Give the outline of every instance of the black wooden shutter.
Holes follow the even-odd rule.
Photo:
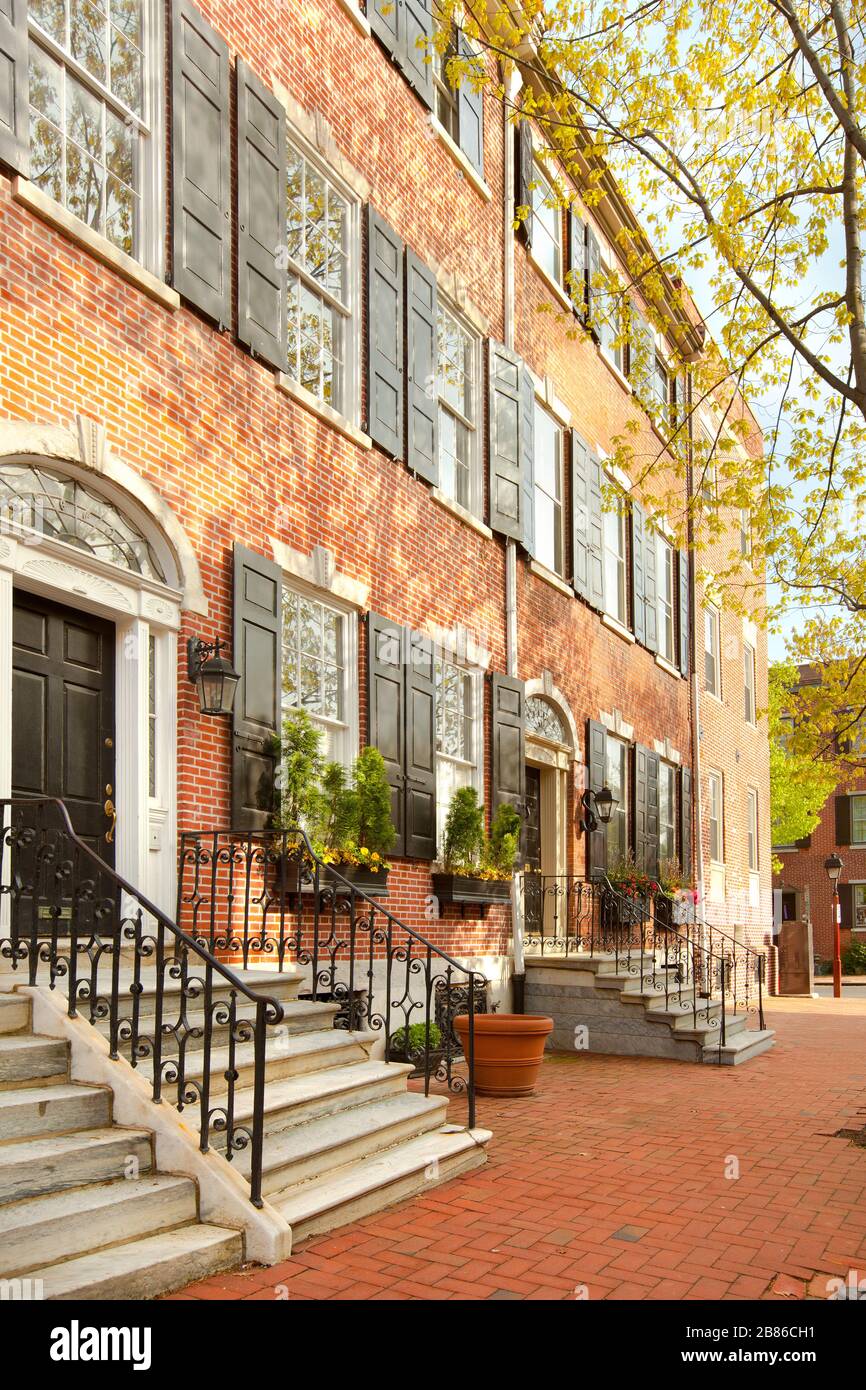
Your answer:
[[[854,925],[853,894],[853,885],[849,883],[839,883],[838,887],[840,914],[840,926],[844,929],[852,929]]]
[[[408,82],[424,105],[432,109],[435,103],[435,91],[432,62],[427,61],[434,32],[432,0],[392,0],[399,10],[397,46],[395,56]]]
[[[231,195],[229,58],[227,45],[188,0],[174,0],[172,36],[172,92],[173,284],[185,299],[224,328],[231,323]]]
[[[655,877],[659,869],[659,757],[651,750],[639,744],[634,747],[634,819],[635,855],[638,865],[649,875]]]
[[[852,842],[852,834],[851,799],[849,795],[836,795],[835,800],[835,845],[840,846],[849,846]]]
[[[234,705],[232,755],[232,827],[247,830],[266,829],[274,806],[274,782],[275,760],[272,740],[279,731],[281,704],[282,598],[282,572],[276,563],[235,542],[233,557],[233,660],[240,677]]]
[[[658,586],[657,563],[657,533],[647,525],[644,531],[644,553],[643,557],[645,601],[645,645],[652,652],[658,652]]]
[[[507,802],[523,817],[525,811],[525,688],[523,682],[495,672],[492,677],[492,711],[491,734],[492,758],[492,804],[494,815],[500,803]]]
[[[383,756],[392,793],[392,818],[398,832],[392,853],[399,856],[404,854],[405,838],[405,773],[404,629],[398,624],[371,612],[368,616],[368,741],[379,749]]]
[[[521,542],[529,555],[535,554],[534,446],[535,394],[534,382],[528,369],[523,365],[521,373],[520,445],[521,497],[522,509]]]
[[[285,241],[285,208],[287,165],[286,113],[277,98],[260,82],[248,65],[239,57],[237,64],[238,239],[238,340],[281,372],[287,370],[287,267],[280,250]]]
[[[521,432],[520,428],[522,365],[519,357],[500,344],[489,340],[489,440],[490,462],[490,526],[494,531],[516,540],[522,540]]]
[[[693,830],[692,826],[693,818],[692,773],[690,768],[683,767],[680,771],[680,860],[684,884],[686,886],[691,885],[693,878],[693,859],[692,848]]]
[[[408,249],[406,255],[406,291],[408,390],[408,466],[424,479],[434,485],[438,483],[437,317],[437,285],[435,275]]]
[[[522,209],[527,210],[518,227],[518,233],[527,247],[532,245],[532,193],[531,189],[532,173],[532,140],[531,127],[527,119],[522,119],[517,126],[515,133],[515,213]]]
[[[368,432],[375,443],[395,458],[403,459],[404,381],[403,356],[404,334],[403,298],[403,242],[369,204],[368,209],[369,254],[368,312]]]
[[[587,720],[586,747],[588,782],[588,790],[598,792],[605,788],[607,771],[607,731],[604,725],[592,720]],[[600,824],[596,830],[587,833],[586,870],[589,877],[601,876],[607,872],[607,836],[605,827]]]
[[[586,233],[586,286],[587,320],[597,338],[599,330],[595,320],[597,313],[599,296],[602,290],[599,282],[602,267],[601,262],[600,247],[597,236],[591,227],[587,226]]]
[[[690,670],[690,581],[688,552],[684,550],[679,552],[678,572],[679,576],[679,664],[681,673],[687,677]]]
[[[634,500],[631,505],[632,535],[632,588],[633,630],[637,641],[646,646],[646,596],[645,573],[645,545],[648,540],[651,545],[652,539],[646,529],[645,514],[642,507]]]
[[[29,72],[28,9],[27,0],[0,0],[0,162],[25,178],[30,176],[29,143],[29,110],[28,106]]]
[[[458,107],[458,130],[460,147],[478,173],[483,176],[483,88],[477,91],[470,79],[464,75],[461,79],[457,95]],[[457,31],[457,55],[465,60],[473,58],[474,52],[462,30]]]
[[[589,470],[590,458],[588,444],[573,430],[571,436],[571,470],[573,585],[576,594],[584,599],[589,599],[590,547],[589,500]]]
[[[588,469],[589,486],[588,490],[589,512],[589,543],[588,596],[590,604],[599,611],[604,611],[605,601],[604,586],[603,531],[603,505],[601,471],[601,463],[595,455],[590,454]]]
[[[416,633],[406,632],[405,749],[405,840],[404,853],[409,856],[431,860],[436,857],[436,704],[433,641]]]
[[[389,54],[395,55],[398,45],[398,31],[400,8],[397,0],[367,0],[367,16],[372,32],[381,42]]]
[[[587,300],[586,293],[586,268],[587,264],[586,245],[586,225],[574,209],[570,208],[568,214],[569,244],[569,267],[571,274],[571,284],[570,293],[576,314],[582,323],[586,321]]]

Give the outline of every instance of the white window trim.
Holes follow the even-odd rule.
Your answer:
[[[724,777],[723,773],[714,769],[709,769],[707,775],[707,805],[708,827],[708,852],[711,864],[717,867],[722,867],[726,864],[725,825],[725,800]],[[712,857],[711,828],[713,821],[710,788],[714,781],[718,783],[719,791],[719,814],[718,818],[720,845],[722,859]]]
[[[529,249],[530,257],[534,265],[553,288],[559,291],[570,311],[574,306],[563,288],[563,282],[565,262],[565,238],[563,230],[563,209],[559,203],[556,187],[556,176],[552,175],[546,163],[533,148],[530,196],[533,225],[532,243],[535,240],[536,202],[536,196],[543,191],[537,186],[541,180],[549,188],[551,203],[547,203],[543,196],[540,201],[543,208],[558,213],[558,237],[550,237],[546,227],[542,228],[543,235],[551,240],[558,250],[559,270],[559,278],[551,273],[533,253],[531,245]]]
[[[852,933],[866,933],[866,924],[859,926],[856,925],[856,912],[857,908],[856,897],[856,888],[866,888],[866,881],[851,881],[852,897]]]
[[[468,317],[449,296],[440,292],[439,308],[451,315],[471,342],[474,420],[470,436],[470,451],[469,482],[470,504],[467,508],[443,491],[440,483],[436,490],[444,500],[456,509],[459,514],[467,512],[476,521],[482,522],[484,506],[484,490],[483,467],[484,440],[483,435],[484,389],[481,335]],[[437,388],[437,430],[438,426],[438,412],[443,408]],[[438,327],[437,323],[437,381],[438,377]],[[457,412],[456,418],[466,419]]]
[[[41,195],[44,201],[64,214],[64,219],[54,219],[61,228],[69,220],[71,234],[79,227],[91,235],[78,234],[77,239],[95,254],[100,254],[97,243],[101,243],[123,259],[114,266],[134,280],[134,273],[124,272],[123,261],[139,267],[160,281],[164,275],[167,215],[166,202],[166,148],[164,75],[166,70],[164,7],[158,0],[142,0],[142,36],[144,60],[143,104],[144,112],[139,124],[146,130],[144,167],[140,191],[142,238],[139,256],[132,257],[29,181],[21,180],[22,201],[31,202],[31,195]],[[40,45],[87,86],[92,86],[87,73],[63,47],[58,45],[30,17],[27,33],[36,32]],[[111,265],[116,259],[105,250],[100,257]],[[141,287],[153,293],[146,283]],[[169,301],[167,307],[178,307]]]
[[[541,408],[552,418],[559,434],[560,543],[563,570],[567,565],[567,537],[565,497],[565,475],[566,471],[565,448],[566,424],[559,409],[553,408],[549,402],[549,398],[552,394],[552,386],[547,378],[543,385],[535,378],[534,408]],[[565,583],[564,576],[540,561],[536,561],[541,578],[550,575]],[[535,501],[537,484],[535,480],[535,458],[533,458],[533,536],[537,539],[537,518],[535,512]],[[533,446],[537,438],[537,431],[533,427]],[[557,406],[562,405],[557,401]]]
[[[744,717],[744,722],[753,728],[757,728],[758,718],[757,687],[757,650],[749,641],[744,641],[743,646],[744,711],[745,716],[745,696],[746,690],[751,689],[751,702],[752,708],[751,717]],[[750,688],[746,677],[749,670],[751,671],[751,686]]]
[[[854,829],[854,808],[852,804],[850,808],[851,822],[851,848],[866,848],[866,839],[860,840],[853,839]],[[857,799],[861,799],[866,800],[866,793],[850,793],[849,798],[852,803]]]
[[[659,664],[671,671],[676,655],[677,638],[676,627],[676,575],[674,561],[674,547],[666,537],[658,531],[650,531],[656,548],[657,617],[659,641],[661,640],[663,605],[662,588],[659,581],[660,563],[665,551],[670,554],[670,624],[671,646],[670,654],[658,652]]]
[[[283,566],[283,586],[291,591],[332,609],[343,618],[344,643],[343,664],[343,701],[345,717],[343,721],[336,721],[321,715],[311,716],[315,725],[342,732],[345,744],[342,761],[347,768],[351,766],[359,751],[360,717],[359,682],[358,610],[355,604],[336,595],[333,590],[319,586],[302,579]]]
[[[626,496],[619,494],[616,499],[619,515],[621,546],[621,554],[611,551],[606,542],[604,522],[605,516],[611,513],[611,507],[602,504],[602,561],[606,580],[606,562],[608,554],[616,555],[617,566],[622,566],[624,579],[623,586],[623,605],[624,611],[620,617],[608,608],[608,585],[604,583],[605,607],[603,616],[621,636],[627,633],[634,641],[634,636],[628,628],[628,593],[629,587],[628,564],[628,544],[626,532]]]
[[[361,199],[357,191],[322,153],[292,118],[287,115],[287,140],[335,189],[347,204],[347,281],[344,320],[349,328],[343,356],[344,378],[340,411],[302,386],[290,373],[280,374],[280,385],[304,404],[364,447],[368,447],[367,438],[360,430],[361,388],[362,295],[361,272]],[[325,303],[338,303],[324,290],[322,297]],[[294,274],[293,266],[289,264],[289,273]]]
[[[704,693],[708,694],[717,700],[722,701],[723,691],[721,660],[721,617],[719,609],[711,601],[705,601],[703,605],[704,620],[703,647],[705,657],[710,654],[706,644],[706,613],[712,614],[716,641],[715,661],[716,669],[716,689],[711,688],[706,681],[706,659],[704,663]]]
[[[351,19],[359,31],[366,36],[370,37],[371,31],[369,22],[364,14],[362,14],[359,5],[359,0],[337,0],[338,5]]]
[[[444,765],[471,770],[470,784],[475,790],[481,803],[484,799],[484,672],[482,667],[459,659],[453,651],[444,646],[436,654],[437,658],[459,669],[471,677],[472,718],[474,762],[439,751],[437,746],[435,754],[436,778],[437,833],[437,863],[441,852],[439,817],[440,809],[442,813],[442,830],[447,809],[440,797],[440,768]]]

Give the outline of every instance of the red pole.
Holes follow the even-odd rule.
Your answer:
[[[842,976],[839,899],[838,889],[834,886],[833,901],[834,927],[833,993],[837,999],[842,997]]]

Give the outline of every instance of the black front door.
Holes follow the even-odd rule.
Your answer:
[[[524,878],[524,898],[525,928],[528,934],[533,935],[541,931],[543,919],[544,895],[541,874],[541,816],[540,805],[541,773],[539,768],[525,766],[525,810],[523,830],[523,860],[526,871]]]
[[[66,803],[75,832],[113,868],[115,857],[115,628],[111,622],[17,591],[13,603],[12,780],[12,796],[58,797]]]

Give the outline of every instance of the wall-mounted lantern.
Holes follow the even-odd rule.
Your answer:
[[[240,677],[229,660],[220,654],[227,644],[218,639],[211,645],[199,637],[190,637],[187,646],[189,680],[196,685],[202,714],[212,717],[232,714],[235,696]]]

